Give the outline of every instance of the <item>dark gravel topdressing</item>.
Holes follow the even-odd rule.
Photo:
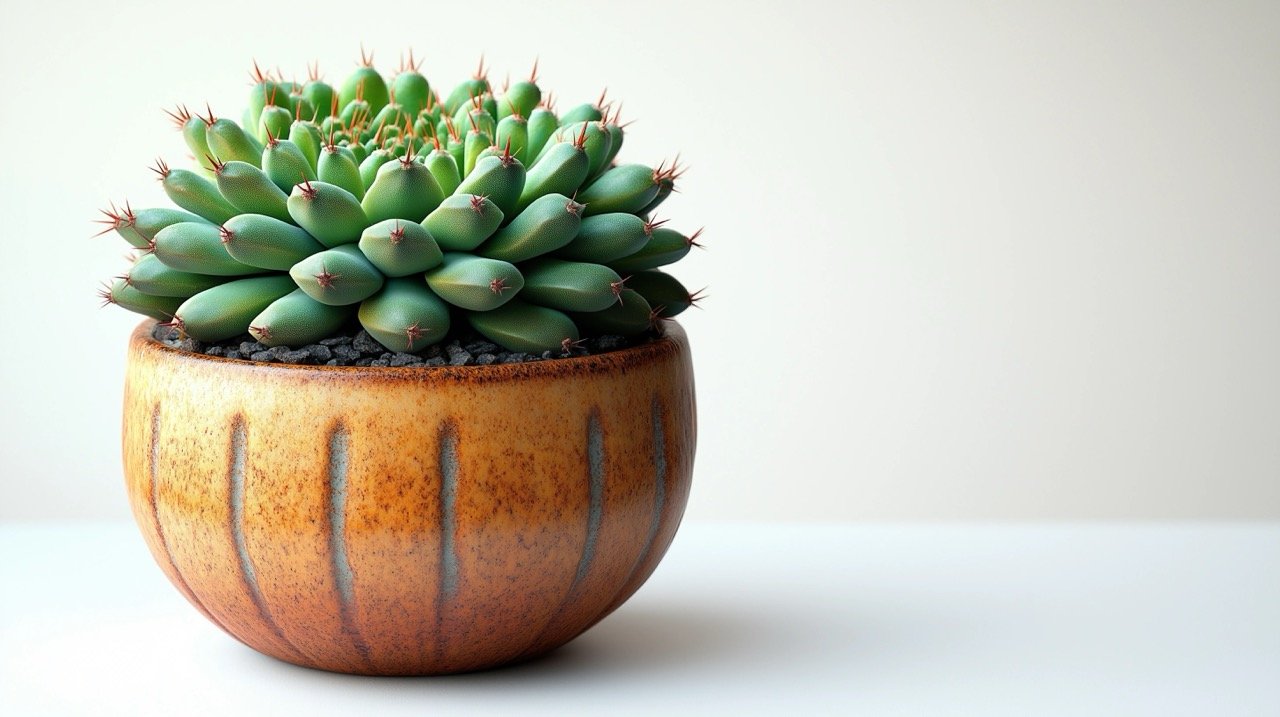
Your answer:
[[[270,363],[309,365],[417,367],[480,365],[519,363],[599,354],[646,343],[657,336],[653,333],[635,337],[611,336],[587,337],[569,352],[548,351],[539,355],[508,351],[477,334],[462,335],[450,341],[433,345],[417,353],[390,352],[362,329],[353,334],[330,337],[315,344],[299,347],[266,347],[247,334],[224,341],[209,343],[182,337],[176,328],[157,325],[152,336],[167,346],[184,351],[228,358]]]

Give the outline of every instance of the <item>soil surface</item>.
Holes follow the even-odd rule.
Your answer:
[[[477,334],[462,335],[449,341],[435,344],[417,353],[390,352],[362,329],[353,334],[338,335],[301,347],[268,347],[256,341],[248,334],[220,342],[203,342],[190,338],[182,338],[176,328],[157,326],[152,336],[169,347],[194,353],[267,363],[340,366],[371,366],[416,367],[483,365],[529,362],[599,354],[646,343],[657,337],[654,333],[633,337],[607,335],[585,338],[569,352],[549,351],[539,354],[508,351]]]

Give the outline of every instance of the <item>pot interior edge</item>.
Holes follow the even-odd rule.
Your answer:
[[[485,381],[580,374],[608,373],[627,370],[662,361],[688,351],[688,339],[683,329],[675,320],[665,319],[661,336],[644,344],[593,355],[548,359],[521,363],[461,366],[403,367],[377,366],[336,366],[268,363],[191,353],[169,346],[154,338],[152,333],[158,321],[146,319],[136,327],[130,339],[131,350],[146,352],[167,361],[190,362],[260,372],[314,373],[328,377],[343,375],[402,379],[423,378],[438,378],[471,381]]]

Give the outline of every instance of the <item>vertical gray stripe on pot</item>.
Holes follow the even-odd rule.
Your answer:
[[[349,435],[345,427],[340,423],[333,428],[329,439],[328,462],[330,547],[332,555],[333,575],[339,598],[340,617],[343,631],[352,639],[355,648],[366,664],[370,664],[370,650],[355,626],[352,612],[354,605],[353,575],[346,549],[345,524],[349,466]]]
[[[229,475],[231,512],[230,525],[235,549],[242,574],[243,582],[249,594],[251,601],[257,610],[260,618],[285,645],[296,652],[296,648],[284,637],[283,633],[271,616],[260,590],[254,566],[248,552],[244,526],[245,476],[247,444],[246,430],[243,417],[238,414],[233,420],[230,449],[231,459]]]
[[[185,580],[181,577],[168,543],[164,528],[159,515],[159,470],[161,418],[160,411],[160,404],[156,403],[153,408],[151,416],[151,430],[149,448],[149,461],[150,507],[159,540],[165,551],[166,557],[174,572],[185,585]]]
[[[592,626],[614,611],[631,593],[628,589],[635,580],[643,567],[652,555],[657,537],[662,525],[663,511],[665,507],[668,464],[666,454],[665,428],[663,421],[662,406],[659,398],[655,395],[652,402],[652,412],[651,427],[654,445],[653,459],[655,470],[654,476],[655,482],[654,511],[644,546],[632,565],[625,583],[608,605],[590,622]]]
[[[244,528],[245,457],[246,445],[246,432],[242,416],[236,416],[233,423],[231,442],[230,491],[231,513],[231,528],[235,548],[241,569],[253,601],[260,612],[264,612],[256,577],[256,572],[248,554]]]
[[[353,575],[347,555],[345,539],[345,511],[347,496],[347,481],[349,466],[349,443],[347,430],[339,424],[330,435],[329,449],[328,477],[330,492],[329,510],[330,544],[334,566],[334,578],[344,612],[349,609],[353,600]]]
[[[652,403],[652,429],[654,445],[655,487],[654,514],[644,550],[637,562],[636,569],[649,552],[655,539],[660,526],[665,502],[665,495],[667,468],[665,437],[660,402],[655,394]]]
[[[157,402],[153,408],[151,418],[151,427],[149,459],[149,477],[153,510],[157,502],[158,472],[160,421],[160,406]],[[159,524],[158,515],[156,515],[157,525]]]
[[[452,598],[456,592],[459,566],[455,543],[456,517],[455,508],[457,493],[458,464],[457,447],[457,432],[452,424],[446,423],[441,429],[438,448],[438,462],[441,473],[440,500],[441,510],[441,535],[440,594],[442,599]]]
[[[588,480],[589,499],[586,536],[582,554],[574,580],[575,585],[579,584],[585,577],[593,560],[603,509],[604,465],[605,460],[602,429],[598,411],[593,410],[589,417],[587,431]]]

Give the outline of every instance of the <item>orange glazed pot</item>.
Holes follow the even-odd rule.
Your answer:
[[[695,405],[691,360],[686,335],[675,322],[665,322],[664,337],[647,344],[601,355],[509,365],[424,368],[346,367],[274,365],[189,354],[151,339],[154,322],[146,321],[131,336],[125,394],[123,450],[126,482],[134,515],[155,558],[176,588],[211,621],[248,646],[286,662],[338,672],[390,675],[442,674],[487,668],[543,654],[571,640],[621,605],[652,573],[673,539],[688,499],[695,445]]]

